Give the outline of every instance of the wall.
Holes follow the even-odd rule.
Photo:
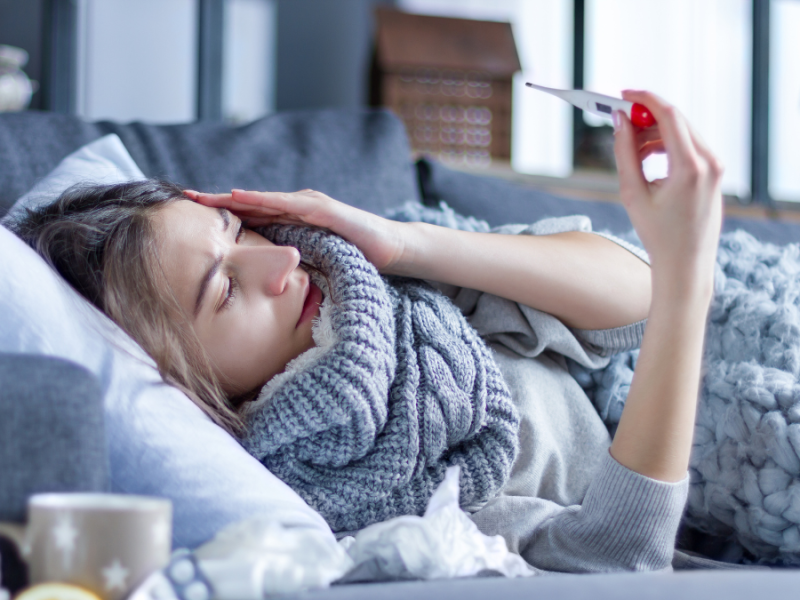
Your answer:
[[[277,2],[273,0],[226,0],[224,20],[222,103],[223,119],[232,123],[250,121],[273,112],[275,108],[275,80],[277,41]]]
[[[330,107],[354,107],[364,105],[368,102],[368,78],[374,26],[372,11],[376,5],[394,5],[394,0],[278,0],[277,31],[276,110]]]

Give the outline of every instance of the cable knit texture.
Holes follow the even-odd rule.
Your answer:
[[[384,279],[355,246],[324,230],[278,224],[261,230],[274,243],[298,247],[304,260],[326,273],[328,285],[320,280],[327,299],[320,316],[332,337],[327,347],[313,348],[288,365],[286,371],[266,386],[260,398],[246,412],[250,432],[241,441],[247,450],[295,490],[326,519],[334,531],[353,530],[399,515],[423,514],[426,504],[450,464],[461,467],[461,506],[479,506],[497,494],[507,480],[517,451],[519,420],[506,385],[490,351],[451,301],[421,281],[402,278]]]

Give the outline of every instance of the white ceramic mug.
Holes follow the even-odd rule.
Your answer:
[[[104,600],[121,600],[150,574],[168,564],[171,550],[172,506],[169,500],[141,496],[86,493],[35,494],[28,501],[28,526],[0,524],[0,531],[15,541],[28,567],[31,584],[53,581],[72,583],[94,592]]]

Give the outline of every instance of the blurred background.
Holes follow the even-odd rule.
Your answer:
[[[31,108],[76,114],[85,118],[174,123],[200,119],[242,123],[282,110],[389,104],[406,121],[413,146],[455,166],[550,184],[590,188],[595,196],[614,189],[612,135],[609,125],[580,114],[563,102],[524,87],[525,80],[556,88],[580,87],[616,96],[625,88],[652,90],[681,108],[726,166],[724,192],[739,201],[800,208],[800,0],[0,0],[0,43],[14,48],[0,52],[0,95],[17,93]],[[466,26],[450,20],[421,20],[419,26],[396,27],[388,9],[424,16],[488,22]],[[667,168],[662,157],[649,158],[646,171],[654,178]],[[393,100],[392,90],[403,88],[423,99]],[[440,68],[435,63],[453,48],[454,58]],[[462,83],[472,104],[453,95]]]

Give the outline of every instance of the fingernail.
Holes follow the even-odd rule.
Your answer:
[[[236,188],[235,188],[230,191],[234,192],[241,193],[245,192],[245,190]]]
[[[182,192],[185,194],[193,194],[197,195],[200,193],[195,190],[190,189],[186,189]]]
[[[615,133],[621,130],[622,125],[621,110],[615,110],[612,114],[612,119]]]

